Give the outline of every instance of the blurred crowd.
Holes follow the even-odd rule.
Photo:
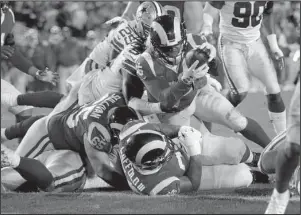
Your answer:
[[[30,58],[38,69],[42,69],[46,66],[50,69],[59,73],[61,78],[60,84],[56,87],[50,85],[46,85],[19,71],[7,62],[1,62],[2,66],[1,77],[15,85],[21,92],[47,90],[55,90],[64,93],[66,93],[65,80],[87,56],[96,44],[104,38],[110,29],[104,23],[114,17],[122,14],[126,6],[127,2],[122,1],[102,2],[68,2],[46,1],[19,1],[10,3],[15,14],[16,24],[13,30],[16,42],[26,57]],[[282,2],[276,2],[274,9],[276,29],[279,44],[285,55],[286,69],[282,72],[278,72],[278,80],[284,90],[291,90],[297,75],[300,70],[300,58],[297,57],[300,52],[300,2],[292,2],[284,1]],[[254,81],[254,87],[259,87],[259,84]]]

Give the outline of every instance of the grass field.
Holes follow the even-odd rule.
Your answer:
[[[59,194],[43,193],[1,193],[1,213],[66,213],[151,213],[155,214],[162,213],[177,214],[200,213],[229,213],[262,214],[266,208],[273,186],[272,184],[265,185],[261,184],[256,184],[247,188],[235,190],[230,190],[208,191],[196,194],[183,195],[172,197],[155,197],[139,196],[129,192],[118,192],[111,189],[90,189],[83,193],[63,193]],[[257,94],[250,94],[244,102],[239,108],[245,115],[251,117],[259,122],[265,129],[271,138],[275,135],[268,118],[266,106],[266,99],[262,93]],[[295,214],[300,214],[300,197],[296,196],[292,198],[286,213]],[[213,129],[213,133],[226,136],[235,136],[233,132],[219,125],[214,125]],[[6,115],[2,122],[2,127],[13,123],[13,119],[11,115]],[[286,105],[288,105],[291,97],[292,92],[284,92],[283,95]],[[246,140],[247,144],[254,150],[261,151],[256,145]],[[16,141],[11,141],[4,143],[14,148],[16,145]],[[35,113],[47,112],[49,110],[41,109],[37,109]]]

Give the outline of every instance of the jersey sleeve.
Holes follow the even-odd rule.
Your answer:
[[[264,14],[271,14],[273,10],[274,2],[272,1],[268,1],[265,7]]]
[[[180,193],[180,179],[174,176],[165,179],[160,182],[150,191],[149,195],[153,196],[158,195],[175,195]]]
[[[89,125],[87,135],[87,140],[91,146],[97,150],[101,151],[108,152],[111,150],[111,144],[110,142],[111,138],[110,134],[106,128],[104,126],[97,122],[90,122]]]
[[[225,5],[225,1],[210,1],[210,3],[209,1],[210,5],[217,9],[220,9],[218,10],[223,9],[221,8]]]

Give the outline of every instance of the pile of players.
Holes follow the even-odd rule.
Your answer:
[[[89,56],[67,81],[72,87],[67,96],[49,92],[44,92],[2,97],[2,101],[9,106],[28,105],[54,108],[48,116],[32,117],[1,131],[1,140],[23,137],[22,141],[15,151],[1,144],[1,180],[3,189],[16,191],[35,190],[54,192],[69,192],[82,191],[87,181],[96,176],[117,189],[128,189],[140,194],[151,195],[167,195],[212,189],[248,187],[252,182],[268,182],[268,174],[275,173],[275,161],[282,144],[284,156],[290,168],[289,175],[282,179],[283,173],[278,174],[281,188],[274,191],[269,210],[285,210],[289,197],[288,184],[298,164],[299,130],[300,123],[295,116],[301,114],[297,94],[293,99],[295,107],[289,113],[289,128],[286,132],[286,114],[275,72],[271,58],[261,39],[260,28],[263,22],[268,32],[267,38],[271,52],[281,68],[283,64],[283,55],[277,44],[271,23],[273,2],[206,2],[202,17],[203,27],[201,32],[190,33],[191,23],[183,23],[184,17],[195,22],[192,16],[201,12],[194,10],[187,12],[196,2],[154,2],[129,3],[127,14],[135,8],[135,17],[132,21],[121,17],[111,20],[117,26],[110,31],[105,39],[97,45]],[[273,142],[257,122],[239,112],[236,107],[247,95],[249,86],[248,72],[259,78],[266,87],[269,115],[277,135]],[[257,167],[259,155],[251,151],[247,145],[238,137],[228,137],[218,136],[211,133],[211,123],[221,124],[242,135],[265,149],[261,155],[259,165],[261,172],[252,170],[250,166]],[[220,36],[218,44],[219,54],[217,58],[216,48],[206,40],[212,32],[212,23],[220,11]],[[229,82],[230,90],[224,97],[221,92],[221,86],[211,74],[216,74],[216,70],[222,71]],[[188,52],[201,53],[192,63],[186,56]],[[201,62],[202,55],[205,61]]]

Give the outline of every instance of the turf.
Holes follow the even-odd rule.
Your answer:
[[[147,213],[156,214],[160,213],[179,214],[200,213],[204,214],[209,213],[229,213],[262,214],[266,208],[273,186],[272,184],[265,185],[261,184],[256,184],[247,188],[234,190],[205,191],[201,193],[193,193],[190,195],[183,195],[172,197],[153,197],[141,196],[128,192],[118,192],[111,189],[90,189],[83,193],[22,193],[1,193],[1,213],[27,213],[31,214],[36,213],[102,213]],[[269,122],[266,106],[266,99],[262,93],[250,94],[239,108],[245,115],[251,117],[260,123],[266,131],[270,137],[275,136],[272,125]],[[288,214],[300,214],[300,197],[296,196],[292,198],[287,210]],[[235,136],[236,134],[222,126],[214,125],[213,129],[213,133],[226,136]],[[2,122],[2,127],[14,122],[12,116],[7,113]],[[291,92],[283,92],[284,103],[288,106],[291,96]],[[244,139],[253,150],[260,151],[260,148],[251,142]],[[5,143],[14,149],[17,145],[16,141],[9,141]],[[50,110],[38,109],[34,113],[39,114],[44,113]]]

